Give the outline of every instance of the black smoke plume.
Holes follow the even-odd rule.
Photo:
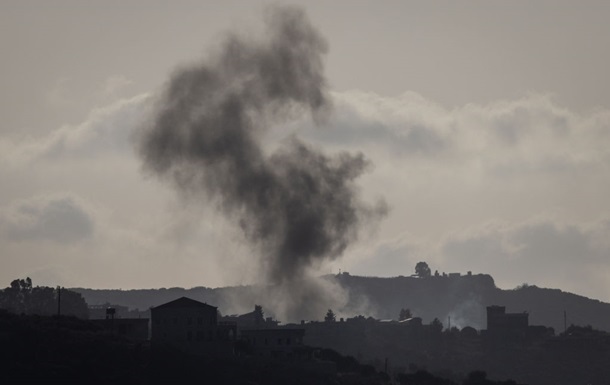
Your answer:
[[[368,163],[362,154],[341,153],[333,156],[326,155],[295,137],[288,139],[285,145],[271,155],[264,153],[263,144],[265,131],[270,127],[284,124],[308,111],[316,122],[323,121],[331,107],[324,76],[322,56],[328,51],[326,41],[312,26],[301,9],[289,7],[273,7],[267,14],[267,36],[261,42],[231,34],[217,51],[203,62],[178,70],[171,78],[156,107],[153,120],[141,133],[139,148],[146,169],[171,182],[183,193],[199,195],[240,226],[247,240],[259,248],[261,260],[270,281],[277,284],[300,278],[306,270],[324,260],[339,257],[356,235],[360,226],[372,216],[383,214],[385,207],[383,203],[374,206],[363,204],[353,181],[367,169]]]

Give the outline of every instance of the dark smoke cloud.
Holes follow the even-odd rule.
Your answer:
[[[327,43],[310,24],[302,10],[290,7],[273,7],[267,14],[268,38],[260,42],[237,36],[229,36],[218,52],[204,62],[176,71],[157,105],[153,121],[142,131],[139,145],[145,168],[164,179],[170,180],[183,194],[203,196],[239,225],[250,242],[259,247],[268,278],[275,283],[282,283],[301,276],[306,269],[326,259],[340,256],[363,223],[371,217],[386,213],[383,202],[371,207],[360,201],[354,181],[367,169],[368,163],[362,154],[341,153],[330,157],[292,136],[280,150],[271,155],[265,153],[262,146],[266,128],[283,124],[309,111],[316,122],[322,121],[330,107],[323,70],[322,56],[327,50]]]

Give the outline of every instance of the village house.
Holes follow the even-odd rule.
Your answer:
[[[167,343],[184,350],[195,351],[204,350],[220,339],[218,331],[219,329],[217,319],[217,308],[213,306],[186,297],[182,297],[175,300],[153,308],[151,310],[151,319],[152,323],[151,338],[151,343]]]
[[[303,343],[304,329],[294,328],[274,328],[270,329],[253,329],[241,330],[241,339],[247,343],[254,354],[260,356],[274,358],[293,358],[297,357],[304,347]]]
[[[506,308],[503,306],[487,306],[487,331],[492,332],[521,331],[527,330],[529,324],[528,319],[529,315],[527,312],[519,313],[506,313]]]
[[[487,306],[487,330],[481,330],[482,335],[491,340],[498,342],[511,342],[520,341],[526,337],[529,329],[529,315],[527,312],[519,313],[506,313],[506,308],[503,306]]]

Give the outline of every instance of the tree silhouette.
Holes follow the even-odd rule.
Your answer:
[[[9,287],[8,287],[2,291],[2,295],[0,299],[0,307],[4,308],[14,313],[21,314],[28,314],[29,312],[30,299],[32,291],[32,280],[28,277],[25,279],[17,279],[12,281]]]
[[[88,318],[89,313],[87,304],[81,294],[76,292],[61,288],[61,315],[70,315],[75,316],[79,318]]]
[[[336,321],[336,317],[332,309],[329,309],[324,319],[326,323],[327,322],[334,322]]]
[[[54,288],[42,286],[33,286],[32,281],[29,277],[25,279],[17,279],[11,282],[10,286],[0,291],[0,308],[4,308],[13,313],[20,314],[54,315],[57,311],[58,293]],[[88,308],[84,299],[81,294],[70,290],[62,289],[61,294],[61,311],[62,315],[72,315],[81,318],[88,318]]]
[[[409,308],[403,308],[405,309],[401,309],[399,315],[399,321],[401,321],[412,318],[412,314]]]
[[[435,319],[430,323],[430,327],[433,333],[441,333],[443,329],[443,325],[441,321],[437,318],[433,318]]]
[[[431,276],[431,270],[426,262],[421,261],[416,264],[415,269],[415,273],[418,277],[423,278],[427,278]]]

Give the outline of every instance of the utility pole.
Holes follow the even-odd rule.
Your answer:
[[[59,286],[57,286],[58,297],[57,304],[57,316],[59,317],[61,314],[61,287]]]
[[[452,317],[448,316],[448,330],[451,331],[451,318]]]

